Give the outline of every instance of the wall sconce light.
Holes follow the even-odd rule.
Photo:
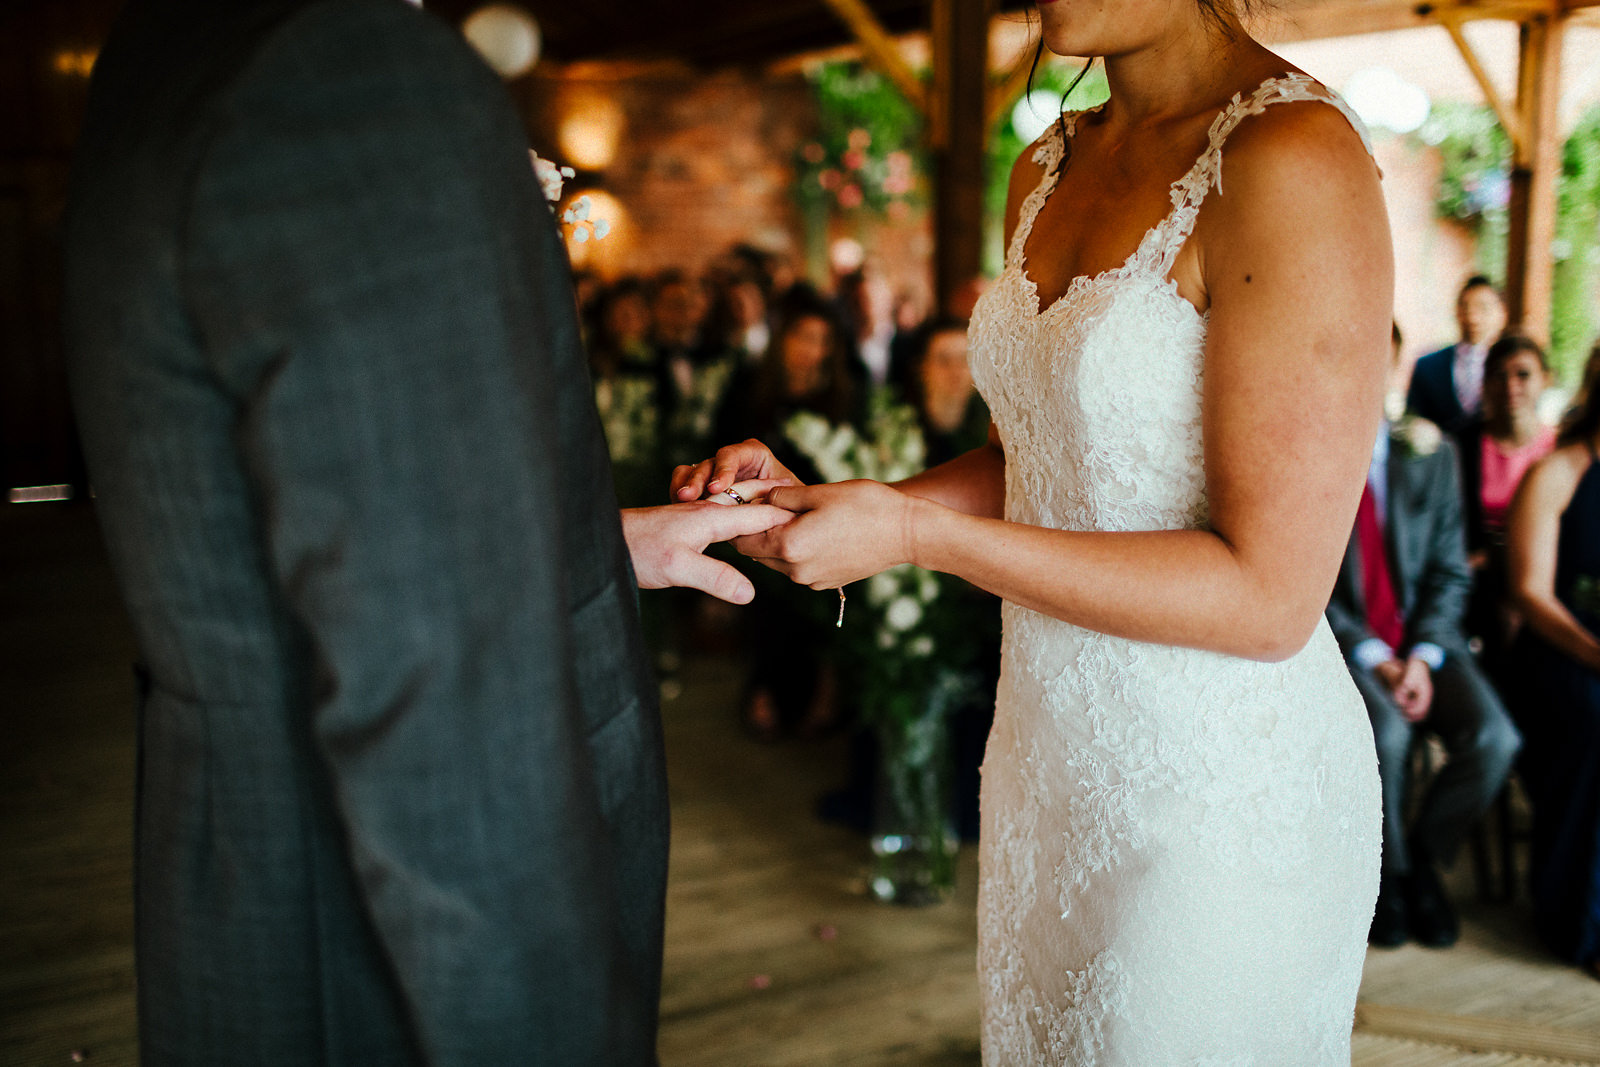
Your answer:
[[[58,74],[87,78],[91,75],[98,53],[93,49],[64,49],[55,53],[52,58],[52,67]]]
[[[595,95],[581,100],[560,123],[557,138],[565,158],[578,168],[589,171],[604,171],[615,157],[625,122],[622,110],[616,102],[608,97]]]

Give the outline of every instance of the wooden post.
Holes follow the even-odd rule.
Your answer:
[[[1516,137],[1508,212],[1509,232],[1505,292],[1509,322],[1545,344],[1549,339],[1553,272],[1552,247],[1555,239],[1557,202],[1556,179],[1561,164],[1558,119],[1560,64],[1566,15],[1555,14],[1536,17],[1521,23],[1517,105],[1521,137]]]
[[[951,296],[980,272],[981,256],[985,147],[987,115],[989,26],[994,0],[933,0],[931,24],[934,70],[929,112],[929,141],[934,163],[934,283],[940,309],[948,307]]]

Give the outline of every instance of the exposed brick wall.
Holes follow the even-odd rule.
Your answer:
[[[603,127],[607,108],[620,112],[621,123],[614,160],[599,173],[582,175],[572,187],[582,189],[588,179],[616,199],[614,232],[598,243],[569,246],[575,261],[610,277],[674,267],[698,270],[737,241],[787,254],[798,271],[824,264],[808,246],[805,222],[792,194],[797,150],[813,135],[817,118],[811,92],[801,74],[731,71],[708,74],[677,67],[582,64],[526,79],[523,88],[533,142],[542,154],[563,162],[562,125],[577,116],[593,115]],[[926,289],[931,241],[926,214],[917,213],[902,221],[833,220],[826,237],[850,236],[859,239],[898,290]]]

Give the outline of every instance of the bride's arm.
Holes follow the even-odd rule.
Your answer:
[[[1319,105],[1281,105],[1238,130],[1229,142],[1222,196],[1211,196],[1194,243],[1209,300],[1202,421],[1209,529],[1134,533],[1076,532],[1033,527],[972,515],[871,482],[777,489],[772,503],[806,513],[783,528],[735,543],[807,585],[827,589],[906,561],[958,575],[1013,602],[1097,631],[1155,643],[1200,647],[1263,660],[1282,659],[1301,649],[1322,615],[1347,542],[1379,417],[1391,319],[1392,259],[1386,215],[1374,167],[1341,115]]]

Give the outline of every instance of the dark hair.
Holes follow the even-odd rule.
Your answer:
[[[787,401],[782,350],[783,340],[802,319],[819,318],[827,325],[831,338],[830,350],[824,369],[824,383],[819,391],[806,399],[807,405],[837,423],[848,421],[853,413],[854,391],[848,356],[850,349],[844,325],[835,306],[810,286],[797,284],[781,301],[775,316],[771,347],[759,370],[753,395],[754,418],[757,425],[768,426],[774,422],[777,412]]]
[[[1467,279],[1458,292],[1458,300],[1468,292],[1476,288],[1488,288],[1493,291],[1497,297],[1501,297],[1499,290],[1488,276],[1481,274],[1475,274]]]
[[[1563,446],[1576,443],[1592,441],[1600,431],[1600,341],[1591,350],[1584,368],[1582,382],[1576,399],[1563,422],[1558,437],[1558,444]]]
[[[1535,355],[1542,369],[1548,373],[1550,368],[1547,356],[1543,348],[1533,338],[1520,332],[1508,331],[1500,336],[1489,348],[1486,354],[1483,373],[1486,378],[1506,362],[1517,355],[1526,352]]]

